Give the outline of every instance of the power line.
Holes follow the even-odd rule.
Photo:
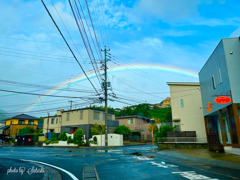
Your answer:
[[[81,68],[87,78],[97,93],[98,94],[100,95],[93,84],[92,83],[90,79],[89,78],[81,65],[77,59],[75,55],[69,45],[61,32],[53,18],[47,8],[43,0],[41,0],[44,6],[48,13],[55,25],[61,35],[68,47],[75,59]]]

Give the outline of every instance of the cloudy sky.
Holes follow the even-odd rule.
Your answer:
[[[240,25],[239,8],[240,2],[236,0],[167,0],[143,0],[129,1],[89,0],[88,5],[97,39],[102,50],[106,44],[112,59],[108,63],[109,70],[108,79],[113,86],[109,93],[116,94],[117,99],[112,97],[109,103],[111,107],[118,108],[129,105],[146,102],[151,103],[159,103],[169,95],[169,88],[165,82],[198,82],[197,74],[221,39],[240,36]],[[0,90],[34,93],[35,95],[18,94],[11,92],[0,91],[0,109],[10,113],[17,113],[26,112],[35,116],[46,116],[48,112],[53,115],[58,108],[69,109],[69,100],[73,100],[73,108],[79,108],[92,104],[97,94],[88,80],[76,77],[82,77],[83,73],[48,14],[40,0],[0,0],[0,7]],[[68,0],[43,0],[83,68],[90,77],[91,81],[98,92],[102,93],[100,83],[96,77],[90,76],[94,69],[88,55],[69,4]],[[80,0],[84,14],[94,41],[96,41],[85,1]],[[73,98],[55,97],[47,97],[35,94],[51,94],[61,96],[69,96]],[[95,58],[99,68],[101,66],[97,51],[95,51]],[[94,52],[94,43],[90,44]],[[65,88],[57,89],[65,84]],[[80,79],[75,83],[74,78]]]

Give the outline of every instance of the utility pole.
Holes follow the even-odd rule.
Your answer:
[[[104,62],[104,81],[103,85],[104,89],[105,101],[105,146],[108,146],[108,121],[107,116],[108,118],[107,102],[107,89],[108,91],[107,87],[111,85],[107,82],[107,60],[108,62],[107,57],[107,51],[110,51],[110,49],[108,50],[106,49],[106,45],[104,49],[103,51],[102,49],[100,50],[105,52],[104,53],[105,57]]]
[[[48,135],[49,123],[49,114],[48,112],[48,116],[47,127],[47,137],[48,139]]]
[[[75,102],[71,100],[67,101],[70,102],[70,110],[72,110],[72,102]]]

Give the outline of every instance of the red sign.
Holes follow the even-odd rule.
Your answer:
[[[231,102],[231,98],[230,98],[226,96],[220,96],[216,98],[215,99],[214,101],[219,104],[226,104]]]

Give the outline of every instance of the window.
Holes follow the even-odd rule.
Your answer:
[[[10,124],[12,125],[12,120]]]
[[[218,72],[218,76],[219,84],[223,83],[222,82],[221,71],[219,68]]]
[[[213,89],[215,89],[216,88],[214,76],[212,76]]]
[[[19,120],[19,124],[24,124],[24,120]]]
[[[184,107],[183,100],[184,99],[180,99],[181,108],[182,107]]]
[[[170,103],[170,101],[167,102]]]
[[[178,131],[179,133],[180,129],[180,125],[178,124],[179,125],[175,124],[175,131]]]
[[[100,112],[98,111],[94,111],[94,115],[93,119],[95,120],[99,120]]]
[[[58,118],[56,118],[56,124],[58,124]]]
[[[80,111],[80,120],[83,120],[83,111]]]
[[[54,118],[51,119],[51,124],[54,124]]]
[[[67,112],[67,119],[65,120],[69,121],[70,119],[70,112]]]
[[[128,124],[133,124],[133,119],[131,118],[132,119],[128,119]]]
[[[34,123],[34,121],[28,121],[29,126],[30,125],[33,125]]]
[[[108,114],[108,120],[112,120],[112,115]]]

